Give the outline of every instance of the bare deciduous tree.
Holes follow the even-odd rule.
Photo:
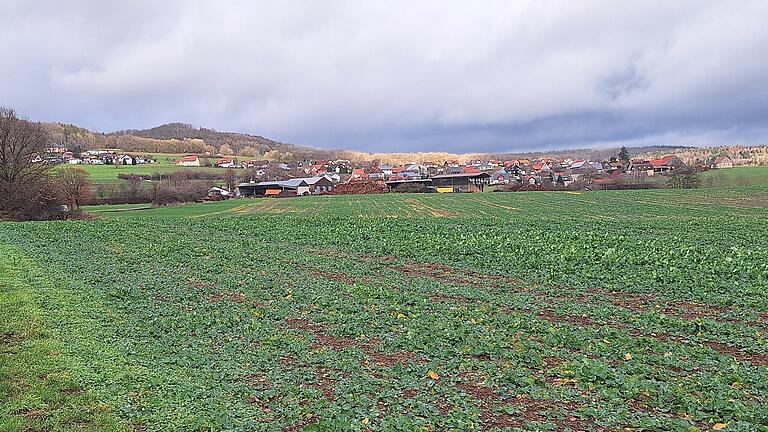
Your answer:
[[[673,170],[668,176],[667,186],[671,188],[684,189],[691,189],[699,187],[701,183],[701,179],[699,170],[689,167],[684,167]]]
[[[142,193],[141,187],[142,185],[140,178],[136,177],[132,177],[125,181],[121,186],[123,190],[124,197],[130,202],[136,202],[139,200]]]
[[[82,168],[78,167],[67,166],[61,168],[56,171],[55,179],[57,183],[57,188],[60,197],[63,202],[67,203],[72,210],[79,210],[82,203],[89,199],[91,192],[91,183],[89,179],[89,173]]]
[[[95,188],[96,194],[102,201],[107,199],[110,195],[110,191],[105,184],[101,183],[98,183]]]
[[[224,173],[223,178],[227,188],[230,192],[234,192],[237,182],[237,177],[235,172],[231,169],[227,169]]]
[[[29,210],[29,206],[40,201],[39,197],[40,185],[45,179],[47,167],[40,159],[46,148],[47,137],[45,131],[38,125],[18,117],[13,109],[0,107],[0,212],[15,218]]]

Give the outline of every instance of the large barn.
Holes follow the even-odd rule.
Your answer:
[[[299,196],[317,194],[333,190],[334,183],[326,177],[321,177],[296,178],[288,180],[252,183],[242,183],[237,186],[238,196],[247,197],[272,196]]]
[[[479,172],[475,173],[468,173],[448,174],[436,175],[431,177],[432,185],[437,188],[437,192],[479,192],[483,191],[485,185],[489,184],[491,175],[485,172]]]

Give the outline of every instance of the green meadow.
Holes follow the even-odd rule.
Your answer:
[[[141,205],[88,207],[95,220],[0,224],[0,431],[180,431],[199,430],[266,431],[532,431],[569,430],[768,431],[768,296],[768,190],[764,185],[738,188],[554,193],[399,194],[238,200],[158,208]]]

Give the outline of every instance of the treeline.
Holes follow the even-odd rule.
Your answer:
[[[258,136],[240,133],[222,132],[206,128],[196,128],[192,125],[181,123],[172,123],[145,130],[127,130],[108,134],[112,136],[129,136],[137,138],[170,141],[198,140],[210,147],[211,154],[238,155],[256,157],[277,161],[285,161],[304,160],[302,158],[313,153],[318,150],[284,143]]]
[[[47,146],[52,147],[56,146],[65,147],[69,149],[82,151],[94,149],[121,149],[128,152],[171,153],[175,154],[186,153],[203,154],[207,152],[212,154],[216,152],[215,148],[199,139],[171,139],[165,140],[140,137],[122,134],[109,134],[95,133],[76,126],[54,123],[41,123],[41,127],[45,130],[47,137]]]
[[[174,179],[181,180],[199,181],[201,180],[217,182],[222,182],[228,185],[243,182],[269,179],[270,180],[282,180],[305,175],[303,172],[297,170],[287,171],[273,167],[267,167],[267,169],[251,168],[244,170],[225,169],[217,172],[182,169],[175,171],[162,173],[158,172],[146,174],[118,173],[117,178],[121,180],[160,181],[169,181]],[[228,187],[230,190],[234,187]],[[260,171],[264,171],[263,175]]]
[[[705,166],[710,164],[718,156],[729,156],[735,166],[764,166],[768,165],[768,147],[764,146],[742,146],[728,146],[712,147],[690,148],[679,149],[674,152],[679,158],[689,165],[696,166]],[[664,155],[659,152],[650,152],[640,155],[647,158],[657,158]]]
[[[620,151],[620,147],[606,147],[604,148],[587,148],[575,149],[555,150],[543,152],[500,153],[494,153],[488,154],[489,158],[502,160],[521,159],[527,159],[532,160],[547,157],[558,159],[566,159],[564,158],[598,161],[610,160],[611,157],[617,157]],[[651,152],[658,152],[666,155],[682,149],[686,149],[688,147],[661,146],[654,146],[632,147],[628,148],[630,157],[635,157],[635,155]]]
[[[148,182],[140,176],[128,176],[123,179],[124,181],[118,184],[97,184],[93,193],[87,203],[91,204],[130,204],[151,203],[155,205],[164,205],[188,202],[201,202],[207,198],[209,189],[213,186],[214,181],[206,179],[190,179],[182,173],[174,173],[164,177],[164,181],[158,181]]]
[[[386,153],[373,153],[345,150],[325,150],[283,143],[259,136],[239,133],[222,132],[181,123],[172,123],[145,130],[127,130],[107,134],[94,132],[72,125],[45,122],[42,126],[47,132],[49,146],[58,145],[74,150],[85,150],[103,148],[122,149],[129,152],[210,154],[234,155],[268,160],[272,162],[290,162],[323,159],[333,160],[344,159],[356,162],[377,160],[382,163],[398,165],[408,163],[455,161],[466,163],[473,160],[487,160],[536,159],[544,157],[596,160],[607,160],[618,154],[619,148],[574,149],[539,152],[504,153],[474,153],[460,154],[444,152]],[[768,148],[764,146],[740,146],[703,148],[662,146],[629,147],[630,157],[635,158],[656,158],[675,153],[687,164],[700,166],[708,164],[713,158],[721,154],[731,156],[735,165],[768,165]]]
[[[179,154],[185,153],[198,154],[221,154],[225,156],[234,155],[268,160],[272,162],[290,162],[323,159],[331,160],[344,159],[354,161],[365,161],[376,160],[386,164],[402,164],[412,162],[442,162],[448,160],[456,160],[464,164],[471,160],[488,158],[489,155],[480,153],[458,154],[442,152],[392,153],[373,153],[334,149],[327,150],[282,143],[259,136],[237,133],[219,132],[212,129],[196,128],[189,124],[172,123],[145,130],[127,130],[106,134],[93,132],[76,126],[56,123],[46,123],[42,125],[48,133],[50,147],[56,145],[79,150],[109,148],[120,149],[130,152],[164,153]]]
[[[293,161],[330,156],[326,151],[282,143],[261,137],[235,133],[223,133],[208,129],[196,129],[188,125],[182,125],[177,129],[175,124],[166,125],[144,131],[138,130],[122,131],[108,134],[94,132],[72,125],[56,123],[40,123],[47,135],[47,147],[57,146],[76,151],[83,151],[93,149],[121,149],[128,152],[163,153],[178,154],[208,154],[239,155],[265,159],[272,161]]]

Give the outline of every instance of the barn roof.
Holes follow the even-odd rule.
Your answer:
[[[489,173],[481,172],[476,173],[467,173],[449,174],[445,174],[435,175],[430,178],[434,179],[458,178],[481,178],[490,177]]]

